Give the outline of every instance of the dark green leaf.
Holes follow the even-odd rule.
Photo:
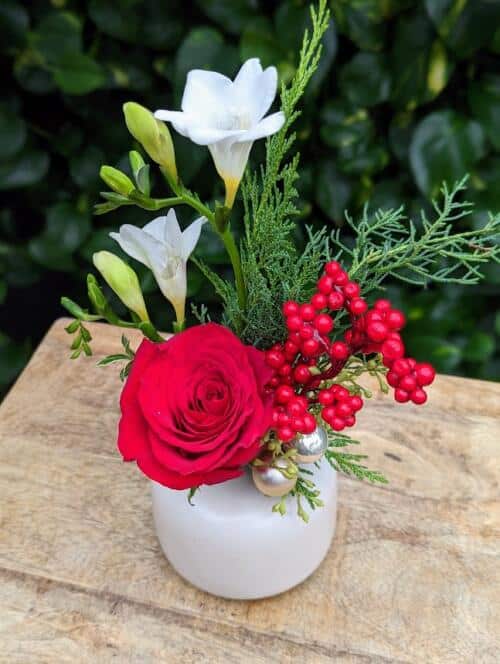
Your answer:
[[[411,354],[419,361],[426,361],[431,362],[438,372],[446,373],[454,371],[459,364],[462,358],[462,351],[458,346],[444,339],[429,335],[420,335],[408,341],[408,348]]]
[[[29,25],[29,18],[28,13],[21,3],[10,0],[3,0],[0,4],[0,33],[2,37],[1,49],[5,51],[11,49],[13,46],[18,47],[25,42],[27,30]]]
[[[76,95],[84,95],[105,85],[107,78],[106,73],[99,63],[89,56],[82,53],[68,53],[60,58],[54,71],[54,80],[63,92]]]
[[[2,104],[0,107],[0,134],[1,156],[2,160],[7,159],[11,157],[22,149],[25,143],[26,137],[26,125],[22,117],[6,106]]]
[[[337,170],[333,161],[328,160],[321,163],[318,168],[316,180],[316,188],[315,197],[316,201],[326,216],[338,225],[342,224],[344,217],[344,213],[348,207],[353,190],[352,182]]]
[[[348,147],[360,143],[366,143],[371,137],[374,131],[372,122],[366,110],[362,109],[354,110],[346,102],[328,102],[322,109],[320,117],[320,134],[323,141],[326,145],[335,148]]]
[[[500,76],[486,75],[479,82],[474,82],[470,85],[468,99],[473,114],[481,124],[489,139],[496,149],[500,151]]]
[[[493,354],[495,349],[495,341],[492,335],[481,332],[477,332],[469,337],[463,351],[463,357],[466,361],[478,363],[487,361]]]
[[[340,86],[343,93],[354,106],[362,107],[375,105],[387,100],[390,94],[391,78],[384,56],[379,54],[362,52],[355,55],[340,71]]]
[[[28,149],[18,154],[11,159],[0,163],[0,190],[14,189],[24,187],[28,187],[40,181],[46,175],[49,165],[49,156],[47,153]]]
[[[196,0],[202,11],[211,19],[229,32],[237,35],[241,33],[249,21],[253,19],[258,8],[258,4],[257,0],[231,0],[231,2],[222,2],[219,0]]]
[[[451,184],[455,181],[461,179],[466,173],[471,171],[474,165],[484,155],[484,135],[480,125],[451,110],[445,110],[430,114],[422,120],[416,128],[412,140],[410,150],[410,161],[415,180],[421,191],[429,197],[435,197],[438,193],[441,183],[445,181]]]
[[[99,170],[104,160],[104,153],[96,146],[90,145],[81,152],[77,152],[70,160],[70,173],[73,180],[78,186],[84,189],[94,188],[98,186],[100,182],[99,175]]]
[[[55,64],[59,63],[61,59],[71,53],[78,53],[82,48],[82,24],[80,19],[75,13],[64,11],[57,11],[49,14],[41,21],[31,36],[31,42],[35,50],[40,53],[47,64]]]

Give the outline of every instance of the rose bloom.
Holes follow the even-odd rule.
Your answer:
[[[272,396],[265,388],[273,372],[265,363],[264,353],[251,346],[245,346],[228,328],[212,323],[190,328],[162,343],[154,343],[146,339],[140,345],[121,397],[122,416],[119,426],[118,447],[125,461],[136,461],[143,473],[153,480],[173,489],[184,489],[206,484],[215,484],[240,476],[244,466],[257,456],[262,437],[271,426]]]

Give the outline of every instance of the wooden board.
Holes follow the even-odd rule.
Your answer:
[[[208,662],[423,662],[499,662],[500,656],[500,505],[499,500],[500,384],[438,376],[426,407],[398,406],[388,398],[375,398],[360,414],[356,433],[372,463],[392,480],[388,487],[375,487],[342,477],[337,535],[329,555],[315,575],[300,586],[282,596],[255,602],[226,601],[204,594],[180,579],[163,557],[153,530],[148,482],[132,464],[123,464],[115,448],[120,383],[116,367],[97,368],[93,359],[70,361],[64,319],[55,323],[0,409],[0,663]],[[118,350],[121,331],[96,323],[91,326],[96,357]]]

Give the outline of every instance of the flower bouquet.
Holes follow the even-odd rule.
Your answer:
[[[431,218],[423,212],[415,223],[405,216],[403,209],[371,213],[367,206],[360,220],[346,219],[354,239],[348,242],[325,228],[299,227],[296,203],[299,155],[291,152],[296,137],[290,130],[299,113],[298,103],[319,62],[322,36],[330,20],[325,0],[311,11],[311,30],[305,34],[296,73],[289,84],[281,86],[281,110],[268,114],[277,93],[277,71],[273,66],[263,70],[258,59],[247,60],[233,80],[215,72],[194,69],[188,74],[180,111],[149,110],[131,101],[123,106],[127,128],[142,149],[130,152],[130,176],[110,166],[103,166],[100,175],[109,188],[95,212],[99,214],[134,205],[149,211],[169,210],[140,228],[127,224],[111,235],[126,255],[150,269],[160,290],[176,312],[172,337],[160,333],[151,321],[136,273],[123,259],[105,250],[94,254],[94,265],[104,281],[130,312],[126,320],[117,316],[94,274],[87,279],[91,313],[64,297],[61,304],[76,318],[66,329],[74,336],[72,357],[91,354],[91,336],[85,322],[104,319],[114,325],[141,330],[145,338],[135,352],[124,334],[123,351],[100,360],[100,366],[122,361],[121,377],[126,381],[121,396],[118,447],[125,461],[133,461],[152,482],[155,523],[162,547],[177,571],[200,588],[228,597],[251,598],[278,593],[298,583],[315,570],[328,550],[334,532],[336,509],[336,470],[374,483],[387,481],[382,474],[367,467],[364,456],[346,450],[357,442],[346,434],[373,391],[362,378],[367,373],[384,394],[392,390],[396,402],[423,405],[435,376],[433,366],[407,356],[401,334],[406,317],[385,298],[374,296],[388,276],[423,288],[434,281],[476,283],[483,263],[498,256],[498,216],[474,231],[461,230],[460,221],[471,209],[459,199],[465,183],[444,190]],[[167,123],[203,149],[208,148],[225,188],[225,202],[206,203],[183,185]],[[198,324],[186,328],[187,265],[190,258],[214,287],[222,302],[222,320],[211,322],[204,307],[191,307]],[[225,280],[193,255],[201,233],[215,232],[227,251],[235,277]],[[265,161],[254,172],[246,168],[253,142],[267,136]],[[170,190],[168,198],[152,196],[149,158]],[[182,230],[176,216],[176,206],[187,206],[196,212],[196,219]],[[243,219],[232,213],[237,194],[241,194]],[[239,241],[233,233],[233,224],[240,232]]]

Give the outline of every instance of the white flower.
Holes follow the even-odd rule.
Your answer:
[[[234,81],[218,73],[204,70],[192,70],[188,74],[181,105],[182,112],[159,110],[154,114],[156,118],[170,122],[179,133],[200,145],[207,145],[212,155],[217,171],[226,184],[226,206],[232,207],[235,195],[247,163],[250,150],[255,140],[276,133],[284,125],[285,117],[281,111],[265,117],[276,95],[277,87],[277,71],[275,67],[262,68],[259,59],[253,58],[244,63]]]
[[[186,268],[187,260],[197,244],[202,226],[207,220],[203,217],[197,219],[182,232],[178,223],[175,212],[172,208],[166,216],[159,217],[148,223],[141,229],[135,226],[127,224],[120,227],[119,233],[110,233],[111,237],[116,240],[122,249],[130,256],[151,269],[162,293],[172,304],[175,310],[178,323],[182,324],[185,316],[185,305],[187,285]]]

